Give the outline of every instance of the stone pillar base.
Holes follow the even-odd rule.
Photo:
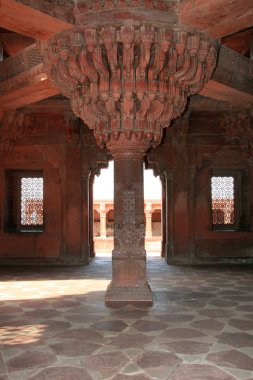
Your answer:
[[[128,304],[133,305],[139,307],[147,307],[153,305],[153,298],[151,290],[148,283],[144,286],[138,286],[132,287],[128,286],[124,287],[120,287],[114,286],[110,283],[107,289],[105,297],[105,302],[106,306],[111,307],[115,307],[115,308],[124,306]]]

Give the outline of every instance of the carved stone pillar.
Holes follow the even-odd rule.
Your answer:
[[[147,203],[146,208],[146,236],[147,238],[151,238],[152,236],[152,205],[149,203]]]
[[[140,142],[135,135],[129,140],[122,134],[117,141],[110,141],[107,145],[113,155],[114,161],[114,213],[115,217],[114,234],[114,249],[112,255],[112,280],[108,288],[105,299],[106,305],[115,307],[128,303],[135,305],[142,305],[147,306],[152,304],[152,294],[146,279],[146,254],[144,244],[145,235],[144,224],[144,201],[143,178],[143,156],[149,144],[145,142]]]
[[[101,204],[100,205],[100,237],[102,238],[106,238],[106,211],[105,204],[103,203]]]
[[[171,120],[181,115],[185,108],[188,96],[198,93],[210,78],[216,63],[216,44],[206,36],[193,29],[178,23],[178,11],[177,2],[164,0],[155,1],[129,0],[101,1],[75,0],[76,27],[56,35],[42,46],[45,72],[51,77],[64,95],[70,99],[73,112],[85,122],[94,132],[96,140],[99,146],[107,145],[115,160],[115,248],[113,252],[113,278],[106,295],[106,304],[112,306],[128,303],[152,304],[152,296],[146,278],[144,240],[144,217],[142,163],[143,155],[150,146],[155,147],[160,144],[164,128],[170,125]]]

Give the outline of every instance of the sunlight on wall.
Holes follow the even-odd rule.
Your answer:
[[[109,200],[113,199],[114,183],[114,174],[113,172],[114,168],[114,164],[111,160],[107,169],[102,169],[100,176],[96,176],[94,183],[93,192],[94,200]],[[144,199],[161,199],[161,183],[159,177],[154,177],[153,170],[149,169],[150,170],[144,170]]]

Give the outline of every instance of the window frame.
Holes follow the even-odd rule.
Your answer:
[[[5,213],[4,228],[5,232],[43,232],[45,227],[45,215],[44,211],[45,195],[44,197],[45,181],[44,176],[42,170],[5,170],[5,199],[7,200],[5,203]],[[21,224],[21,178],[43,178],[43,224],[31,225],[25,225]]]
[[[210,217],[211,222],[212,230],[217,231],[236,231],[240,229],[240,223],[242,208],[241,190],[242,176],[241,171],[236,169],[212,169],[210,179],[210,211],[211,219]],[[214,224],[213,221],[212,195],[212,194],[212,177],[234,177],[234,224]]]

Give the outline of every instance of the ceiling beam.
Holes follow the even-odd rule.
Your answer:
[[[10,56],[18,53],[35,42],[32,38],[18,34],[18,33],[7,31],[9,32],[0,32],[0,41],[6,53]]]
[[[19,108],[29,104],[34,103],[43,99],[50,97],[59,93],[59,89],[55,87],[51,79],[48,78],[43,69],[43,65],[42,58],[35,44],[33,44],[23,50],[19,53],[6,59],[0,63],[0,102],[1,108]]]
[[[214,72],[212,79],[208,82],[200,93],[202,95],[217,100],[221,100],[242,108],[253,108],[253,61],[232,50],[225,46],[221,46],[218,59],[217,66]]]
[[[47,98],[55,95],[59,94],[59,90],[47,76],[43,70],[43,64],[41,63],[34,67],[7,80],[1,83],[0,84],[0,100],[1,108],[6,109],[16,109],[24,106]]]
[[[240,32],[236,33],[232,35],[222,38],[221,43],[229,48],[234,50],[243,55],[247,55],[249,57],[250,50],[251,50],[251,46],[253,43],[253,27]]]
[[[0,26],[4,28],[24,35],[35,39],[46,40],[62,30],[70,29],[73,25],[72,23],[68,21],[68,16],[64,9],[58,8],[52,3],[41,0],[30,0],[26,1],[30,6],[22,4],[22,2],[13,0],[0,0]]]
[[[252,109],[253,105],[253,95],[246,93],[214,80],[210,80],[199,94],[209,98],[226,102],[233,104],[237,108]]]
[[[253,11],[252,0],[186,0],[181,3],[179,11],[180,12],[179,19],[181,23],[200,30],[215,39],[217,39],[237,32],[252,26],[253,24]]]

